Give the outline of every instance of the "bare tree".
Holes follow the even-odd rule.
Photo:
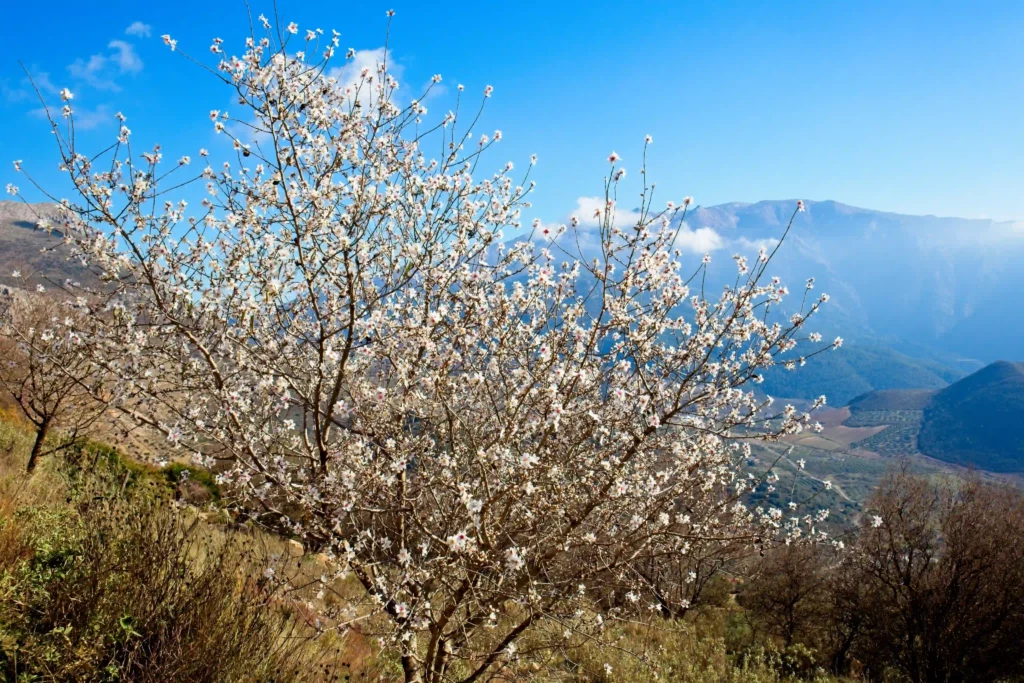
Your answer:
[[[785,648],[796,642],[808,644],[819,639],[827,599],[829,576],[826,553],[828,549],[820,546],[804,544],[793,544],[772,549],[756,566],[751,580],[742,593],[742,604],[759,624]]]
[[[1024,549],[1018,539],[1024,524],[1024,495],[1012,485],[984,483],[976,475],[935,482],[904,470],[893,473],[874,494],[859,542],[849,564],[854,580],[867,588],[859,604],[866,636],[861,648],[863,661],[891,664],[915,682],[988,681],[1024,675],[1024,665],[1016,653],[1024,632]]]

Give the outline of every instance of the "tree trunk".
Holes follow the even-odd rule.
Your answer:
[[[418,668],[413,660],[407,657],[402,657],[402,664],[405,683],[423,683],[422,671]]]
[[[423,672],[415,658],[416,648],[416,638],[413,634],[407,642],[403,644],[403,651],[401,659],[405,683],[423,683]]]
[[[36,467],[39,456],[42,450],[43,444],[49,428],[49,419],[44,419],[37,429],[37,433],[27,465],[27,471],[30,475]]]

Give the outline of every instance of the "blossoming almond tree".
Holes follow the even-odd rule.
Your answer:
[[[102,418],[111,395],[103,375],[90,357],[82,330],[88,324],[68,302],[18,290],[0,292],[0,392],[13,401],[23,416],[34,426],[36,433],[26,466],[29,473],[34,471],[40,459],[79,445]]]
[[[656,210],[652,186],[644,185],[634,226],[616,227],[616,195],[625,171],[613,153],[592,255],[580,255],[581,227],[522,226],[530,168],[518,178],[511,162],[487,174],[481,159],[502,135],[471,136],[483,109],[462,104],[430,124],[421,99],[402,103],[385,62],[346,81],[332,68],[339,37],[289,26],[279,32],[261,17],[267,35],[250,37],[241,56],[228,57],[219,38],[210,47],[220,61],[211,72],[234,88],[243,117],[212,111],[212,124],[233,145],[235,158],[192,175],[189,156],[168,165],[158,147],[139,155],[122,120],[118,140],[101,156],[86,156],[75,148],[70,94],[53,124],[77,199],[63,202],[63,230],[82,257],[110,286],[82,298],[96,324],[94,362],[119,379],[124,394],[117,406],[211,467],[259,519],[333,556],[367,591],[384,641],[393,645],[408,681],[474,680],[551,648],[599,635],[608,620],[653,617],[667,609],[657,601],[678,593],[652,585],[651,567],[712,543],[751,543],[780,534],[812,534],[820,516],[785,517],[780,509],[748,508],[743,497],[764,479],[748,477],[741,464],[750,438],[775,438],[800,431],[811,422],[789,406],[769,421],[769,402],[752,391],[761,370],[808,338],[803,328],[822,300],[807,298],[790,325],[772,317],[788,290],[765,274],[772,255],[763,251],[752,266],[739,258],[736,283],[712,298],[703,291],[704,262],[686,272],[675,239],[689,200]],[[193,180],[206,186],[198,209],[170,195]]]

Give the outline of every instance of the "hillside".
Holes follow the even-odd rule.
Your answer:
[[[788,371],[781,367],[773,368],[765,374],[764,391],[770,395],[789,398],[812,399],[824,393],[831,405],[843,405],[862,395],[879,390],[914,389],[938,389],[963,376],[964,372],[958,368],[932,361],[914,358],[884,347],[849,345],[836,351],[820,354],[795,371]]]
[[[1024,472],[1024,431],[1021,427],[1024,422],[1024,363],[1000,361],[992,364],[936,393],[924,410],[923,420],[918,439],[919,450],[926,455],[942,460],[997,472]]]
[[[24,281],[11,277],[14,271],[21,271],[23,277],[32,276],[33,282],[39,283],[48,281],[59,284],[68,279],[75,281],[90,282],[92,274],[79,263],[69,260],[60,235],[57,231],[50,234],[37,228],[37,213],[44,214],[53,209],[47,204],[28,205],[13,201],[0,201],[0,285],[15,286],[24,286]]]
[[[848,403],[851,413],[893,410],[923,410],[934,395],[936,391],[928,390],[882,390],[867,393],[857,397]]]

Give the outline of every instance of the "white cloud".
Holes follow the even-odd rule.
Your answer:
[[[30,94],[28,90],[23,88],[11,87],[8,80],[0,80],[0,94],[6,103],[18,103],[28,99]]]
[[[34,66],[28,69],[28,75],[19,82],[15,83],[8,79],[0,79],[0,98],[7,104],[18,104],[33,101],[38,101],[37,91],[40,96],[57,94],[60,90],[52,83],[49,73],[37,70]]]
[[[726,242],[717,231],[708,227],[699,228],[695,230],[683,222],[679,227],[676,238],[675,246],[682,251],[703,254],[707,254],[720,249],[726,246]]]
[[[596,228],[601,221],[595,216],[595,212],[599,212],[603,215],[606,209],[605,200],[599,197],[579,197],[575,208],[571,214],[578,218],[582,227],[587,228]],[[615,205],[613,216],[613,226],[621,228],[636,225],[640,217],[639,212],[634,210],[625,210]]]
[[[108,45],[108,47],[115,49],[117,53],[112,57],[121,73],[139,73],[143,68],[143,63],[135,51],[133,46],[129,43],[119,40],[113,40]]]
[[[727,241],[716,231],[709,227],[694,229],[684,223],[679,226],[675,245],[682,251],[704,254],[727,247]],[[600,220],[595,217],[595,212],[605,212],[605,200],[600,197],[579,197],[572,215],[577,216],[582,231],[589,232],[597,228]],[[616,205],[613,216],[613,226],[620,228],[626,228],[636,225],[640,219],[640,212],[636,210],[624,210]]]
[[[769,252],[775,248],[779,241],[775,238],[751,239],[742,237],[731,241],[731,245],[738,249],[743,253],[755,253],[763,249]]]
[[[92,56],[87,60],[78,59],[67,67],[71,77],[84,81],[95,88],[101,90],[116,90],[120,89],[113,81],[103,76],[109,59],[100,53]]]
[[[108,54],[93,54],[86,60],[80,58],[68,66],[68,70],[72,77],[80,80],[98,90],[118,91],[121,89],[115,79],[118,75],[139,73],[144,65],[131,44],[121,40],[111,40],[107,47],[113,51]]]
[[[135,21],[127,27],[125,31],[126,35],[141,37],[147,38],[151,36],[152,27],[148,24],[144,23],[141,21]]]
[[[40,92],[54,94],[58,93],[59,89],[51,80],[48,72],[40,72],[30,77]]]
[[[73,117],[75,129],[80,131],[91,130],[103,124],[110,124],[112,130],[116,130],[115,117],[106,105],[100,105],[93,109],[80,106],[73,106]],[[46,119],[47,110],[43,108],[38,108],[28,112],[33,116]],[[60,116],[59,111],[51,111],[50,116],[58,120]]]
[[[345,61],[343,65],[330,68],[327,72],[327,76],[335,79],[341,89],[355,88],[363,78],[363,72],[374,75],[373,88],[363,85],[360,91],[359,98],[361,104],[366,107],[375,100],[375,85],[379,82],[378,69],[381,64],[386,65],[387,72],[400,83],[403,70],[402,66],[396,62],[383,46],[377,49],[356,51],[353,57]]]
[[[218,140],[233,145],[236,138],[241,144],[249,145],[262,150],[264,154],[273,154],[273,147],[271,143],[271,133],[259,127],[259,122],[255,118],[251,118],[245,122],[233,119],[225,121],[225,134],[217,135]]]

